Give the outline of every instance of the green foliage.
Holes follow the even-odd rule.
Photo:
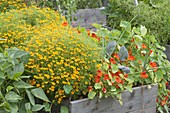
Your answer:
[[[158,84],[158,104],[159,109],[167,109],[168,102],[170,90],[166,89],[166,84],[170,79],[169,77],[170,63],[166,58],[167,58],[164,52],[165,48],[159,44],[155,37],[149,34],[145,26],[135,27],[131,27],[130,22],[122,21],[120,23],[120,29],[114,29],[110,31],[104,28],[97,29],[96,35],[99,37],[102,37],[99,44],[103,49],[104,56],[101,58],[102,66],[97,72],[95,76],[93,85],[89,87],[89,93],[88,95],[89,99],[93,99],[98,94],[100,98],[102,97],[106,97],[110,96],[118,99],[121,105],[122,104],[121,99],[121,93],[127,90],[131,92],[133,87],[138,86],[154,84]]]
[[[5,51],[1,52],[0,55],[0,104],[0,112],[11,113],[25,113],[29,111],[31,112],[29,113],[33,113],[33,111],[38,111],[44,108],[46,106],[44,105],[40,105],[35,103],[35,97],[39,98],[45,101],[49,101],[48,100],[42,89],[38,88],[33,88],[35,87],[26,82],[27,78],[29,78],[29,76],[25,76],[23,75],[24,71],[24,64],[26,64],[28,60],[29,53],[26,52],[18,49],[16,48],[12,48],[10,49],[5,49]]]
[[[170,12],[170,3],[168,0],[162,1],[155,1],[147,3],[139,2],[139,4],[138,6],[134,6],[134,4],[132,0],[125,0],[121,1],[117,0],[110,0],[108,6],[105,11],[108,15],[108,25],[113,28],[117,28],[120,29],[119,24],[121,19],[122,20],[131,21],[132,26],[137,26],[144,25],[147,27],[149,32],[155,36],[156,38],[161,44],[170,43],[169,33],[170,25],[170,17],[168,16]]]

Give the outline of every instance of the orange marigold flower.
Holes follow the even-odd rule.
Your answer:
[[[65,27],[68,26],[68,22],[63,22],[62,25],[63,26]]]
[[[115,80],[117,83],[121,83],[122,80],[121,79],[119,76],[116,76]]]
[[[114,58],[110,58],[110,62],[113,64],[116,64],[116,62]]]
[[[129,55],[128,60],[133,61],[135,60],[135,57],[134,56],[130,56]]]
[[[140,77],[143,78],[148,78],[148,74],[144,71],[145,72],[141,72]]]
[[[151,62],[149,63],[152,68],[156,68],[157,67],[157,63],[155,62]]]
[[[142,44],[142,48],[145,49],[148,47],[144,44]]]

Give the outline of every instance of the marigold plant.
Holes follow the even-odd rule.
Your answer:
[[[6,12],[12,9],[18,9],[26,7],[26,4],[22,1],[24,0],[1,0],[0,3],[0,7],[1,5],[0,10],[0,14],[2,12]]]
[[[33,75],[30,81],[31,84],[37,87],[41,87],[46,92],[50,99],[54,101],[56,100],[60,104],[63,98],[72,97],[74,100],[77,96],[82,95],[86,95],[87,91],[87,88],[91,83],[93,76],[96,72],[96,69],[101,65],[97,63],[100,57],[100,50],[96,43],[96,39],[89,38],[89,37],[86,31],[83,33],[78,33],[76,28],[70,27],[63,17],[61,19],[58,13],[49,9],[39,9],[34,7],[32,8],[26,8],[18,10],[13,10],[4,14],[0,14],[0,20],[7,19],[3,22],[0,22],[2,26],[0,27],[1,35],[3,38],[7,39],[7,43],[4,47],[16,46],[26,51],[30,52],[30,58],[28,63],[26,66],[28,73]]]

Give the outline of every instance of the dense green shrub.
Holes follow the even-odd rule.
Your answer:
[[[162,3],[153,4],[154,2],[151,4],[152,3],[147,4],[142,2],[140,2],[138,6],[134,6],[134,4],[133,2],[129,0],[125,1],[125,0],[120,2],[119,0],[110,0],[109,3],[109,4],[105,11],[108,15],[108,24],[109,26],[114,28],[115,27],[120,23],[120,19],[121,20],[131,21],[133,18],[132,25],[133,26],[145,25],[147,27],[151,34],[155,35],[158,41],[163,44],[168,43],[170,43],[169,32],[170,21],[170,17],[168,16],[170,12],[170,2],[167,0]],[[134,18],[135,17],[137,18]]]

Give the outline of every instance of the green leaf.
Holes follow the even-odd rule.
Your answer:
[[[35,87],[31,85],[27,83],[26,83],[22,80],[18,81],[17,81],[13,83],[15,87],[19,88],[23,88],[28,89],[26,88],[31,88]]]
[[[107,63],[103,63],[103,68],[104,70],[108,70],[109,67]]]
[[[117,44],[115,41],[111,41],[113,42],[109,42],[106,47],[106,51],[111,57],[111,55],[115,49]]]
[[[31,110],[31,104],[29,103],[25,103],[25,109],[27,110]]]
[[[44,92],[41,88],[34,88],[36,89],[32,89],[31,92],[34,96],[47,102],[50,102]]]
[[[96,92],[92,91],[91,90],[88,94],[88,98],[91,99],[92,99],[96,96]]]
[[[163,79],[163,74],[161,70],[159,70],[155,72],[158,83],[159,82]]]
[[[118,65],[112,64],[111,65],[113,74],[114,72],[115,74],[118,70]]]
[[[35,105],[35,101],[34,97],[29,90],[26,90],[26,93],[29,99],[30,103],[34,106]]]
[[[133,92],[132,87],[134,85],[131,84],[126,85],[125,87],[129,92]]]
[[[108,85],[111,86],[112,86],[112,84],[110,80],[107,80]]]
[[[5,99],[12,102],[16,102],[23,99],[23,98],[16,93],[12,91],[8,92],[5,96]]]
[[[6,90],[7,92],[11,91],[14,87],[12,86],[8,86]]]
[[[111,90],[112,92],[116,91],[116,88],[113,86],[111,86]]]
[[[126,46],[122,46],[119,51],[118,55],[119,55],[121,61],[125,61],[128,57],[128,52],[126,48],[124,47]]]
[[[36,105],[32,107],[32,111],[39,111],[45,107],[45,105],[37,104]]]
[[[141,32],[141,36],[145,36],[147,32],[147,31],[146,27],[141,25],[140,30]]]
[[[64,85],[64,92],[65,90],[66,94],[70,94],[71,90],[73,89],[72,86],[68,85]]]
[[[133,37],[135,41],[136,44],[138,45],[139,49],[141,48],[143,39],[142,38],[142,37],[138,35],[134,35]]]
[[[120,27],[122,27],[126,29],[126,31],[130,32],[131,30],[131,23],[127,21],[121,21],[120,23]]]
[[[10,103],[11,113],[18,113],[18,105],[15,103]]]
[[[169,110],[167,109],[169,109],[167,105],[164,105],[164,107],[167,113],[169,113]]]
[[[94,88],[97,89],[101,89],[101,84],[97,83],[95,83]]]
[[[61,106],[60,112],[63,113],[69,113],[68,107],[66,106]]]
[[[44,109],[46,112],[50,112],[51,111],[51,107],[49,103],[45,102],[47,103],[43,103],[43,105],[45,105]]]
[[[0,79],[5,79],[5,75],[4,74],[1,70],[0,72]]]

